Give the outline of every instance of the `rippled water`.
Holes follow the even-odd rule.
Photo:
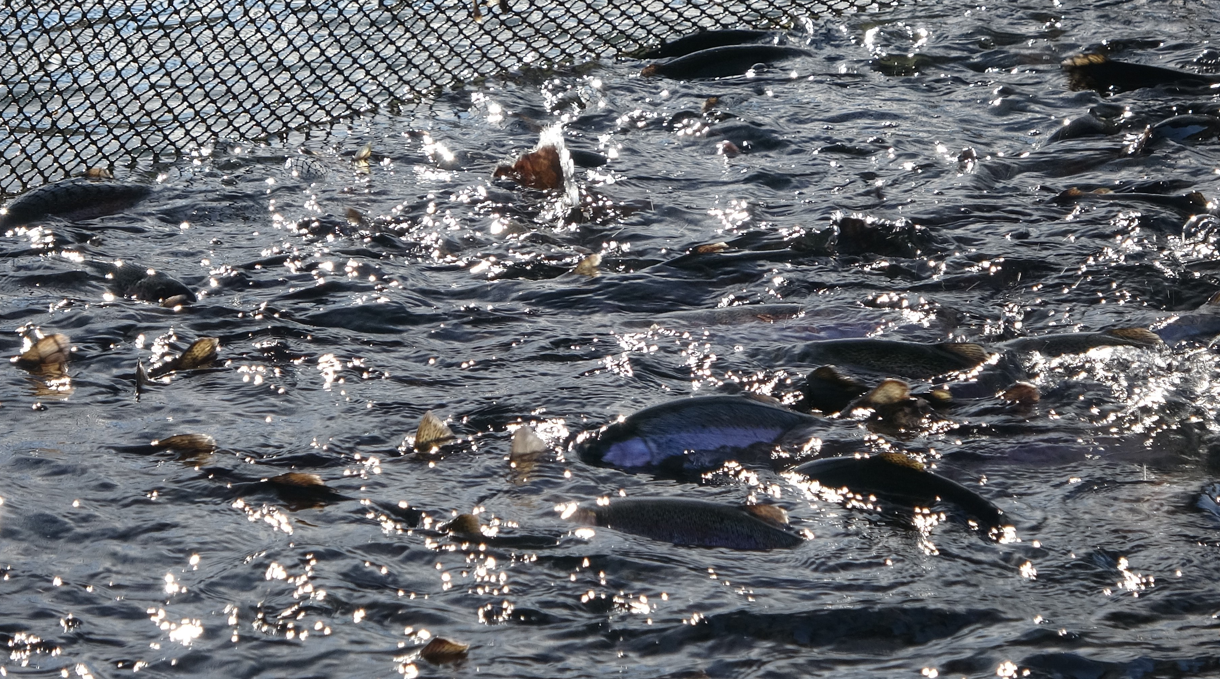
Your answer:
[[[1214,97],[1149,89],[1113,96],[1068,91],[1060,59],[1108,40],[1117,58],[1195,70],[1220,20],[1205,4],[1045,3],[1023,9],[944,2],[868,16],[825,19],[787,37],[816,54],[746,78],[686,83],[637,77],[641,62],[601,63],[567,72],[503,78],[449,94],[410,115],[364,119],[272,147],[226,141],[179,165],[138,169],[124,179],[159,183],[151,198],[125,213],[74,223],[56,220],[3,234],[0,275],[6,356],[20,353],[22,332],[67,333],[77,348],[65,382],[7,369],[0,404],[7,432],[0,446],[0,636],[8,645],[5,672],[35,676],[177,676],[598,676],[610,672],[639,677],[934,676],[1204,676],[1220,668],[1217,517],[1194,507],[1212,472],[1220,367],[1209,343],[1220,327],[1198,309],[1220,286],[1220,222],[1134,201],[1053,202],[1060,190],[1158,181],[1216,196],[1216,143],[1156,145],[1144,154],[1123,155],[1125,139],[1166,116],[1216,106]],[[1017,540],[985,541],[952,516],[908,523],[825,500],[772,469],[729,470],[698,484],[587,466],[567,447],[571,436],[647,406],[695,393],[794,393],[809,365],[783,364],[786,349],[809,340],[850,337],[997,343],[1024,335],[1151,325],[1170,341],[1165,349],[1106,348],[1055,358],[1011,356],[952,389],[951,425],[905,433],[828,420],[825,443],[846,450],[904,449],[927,455],[941,473],[974,486],[1013,518]],[[734,503],[768,496],[814,537],[796,549],[753,552],[677,547],[605,529],[577,535],[555,505],[616,494],[696,497]],[[491,176],[495,165],[529,149],[555,124],[570,149],[607,155],[604,167],[576,169],[570,194],[534,192]],[[200,302],[175,310],[112,296],[87,261],[120,259],[160,270],[200,292]],[[207,335],[221,339],[218,366],[136,390],[136,361],[152,364]],[[776,301],[803,305],[798,319],[707,326],[687,311]],[[311,503],[260,481],[292,470],[319,474],[341,497]],[[428,409],[443,417],[461,438],[432,455],[412,452],[409,438]],[[1058,125],[1093,108],[1119,124],[1116,134],[1050,142]],[[210,457],[152,450],[148,442],[181,433],[211,434],[220,446]],[[865,243],[826,235],[853,212],[899,234]],[[473,542],[435,530],[453,514],[476,511],[497,537]],[[540,459],[509,464],[509,439],[528,423],[552,446]],[[1038,384],[1043,400],[1028,412],[1002,407],[993,395],[1021,377]],[[464,661],[436,666],[417,656],[432,635],[472,645]],[[603,257],[596,278],[571,272],[590,253]],[[726,116],[699,114],[710,95]],[[744,151],[731,159],[717,152],[725,140]],[[728,249],[695,255],[695,246],[721,242]]]

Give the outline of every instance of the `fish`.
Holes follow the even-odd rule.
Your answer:
[[[1214,138],[1220,135],[1220,117],[1209,115],[1193,115],[1188,114],[1170,117],[1151,126],[1151,139],[1166,139],[1182,143]]]
[[[1217,292],[1197,310],[1170,317],[1164,321],[1154,326],[1154,331],[1164,342],[1175,342],[1220,334],[1220,292]]]
[[[1085,53],[1070,57],[1061,62],[1061,66],[1068,78],[1070,90],[1093,90],[1104,93],[1121,92],[1159,86],[1167,86],[1190,89],[1205,89],[1217,84],[1220,80],[1200,74],[1165,68],[1112,60],[1100,53]]]
[[[812,56],[811,52],[795,47],[780,45],[728,45],[693,52],[667,61],[652,63],[642,69],[641,75],[645,77],[658,76],[679,80],[708,79],[742,75],[759,64],[771,64],[802,56]]]
[[[92,261],[87,261],[87,265],[103,274],[107,280],[110,292],[117,297],[125,297],[170,306],[197,301],[196,295],[181,282],[160,271],[130,263],[120,262],[111,263]]]
[[[775,34],[768,31],[735,29],[702,31],[670,41],[662,41],[661,45],[640,55],[644,59],[656,59],[680,57],[696,52],[724,46],[759,42]]]
[[[1001,344],[1006,350],[1018,352],[1037,352],[1050,357],[1087,352],[1094,348],[1108,346],[1156,347],[1165,344],[1158,335],[1145,328],[1117,328],[1100,332],[1084,333],[1069,333],[1053,334],[1015,339]]]
[[[1117,130],[1117,126],[1111,122],[1102,120],[1090,113],[1069,120],[1065,120],[1063,124],[1049,135],[1047,143],[1080,138],[1088,136],[1103,136],[1111,134]]]
[[[952,503],[973,517],[989,531],[1002,529],[1005,524],[1003,512],[988,500],[961,484],[928,471],[918,462],[902,454],[889,453],[875,456],[847,456],[822,458],[794,467],[793,473],[818,482],[822,487],[836,489],[844,487],[857,494],[870,494],[888,501],[899,503],[916,503],[921,506],[929,506],[939,500]]]
[[[130,208],[150,195],[153,188],[144,184],[92,179],[85,177],[74,177],[35,188],[12,201],[0,219],[0,230],[22,226],[54,217],[75,221],[109,215]]]
[[[694,498],[648,497],[642,498],[619,498],[593,506],[564,507],[564,517],[585,524],[607,528],[681,546],[718,547],[741,550],[764,550],[795,547],[806,541],[802,536],[773,521],[776,514],[773,510],[753,510],[751,506],[733,506]]]
[[[1126,203],[1139,202],[1166,207],[1185,215],[1204,214],[1211,210],[1211,203],[1201,192],[1193,192],[1183,195],[1170,195],[1136,192],[1115,192],[1104,188],[1086,192],[1074,187],[1062,192],[1053,198],[1052,202],[1063,205],[1071,205],[1085,200],[1110,201]]]
[[[814,341],[788,352],[788,358],[794,362],[837,365],[844,364],[874,372],[916,379],[929,379],[955,372],[973,369],[988,360],[989,352],[979,344],[947,342],[949,343],[925,344],[890,340],[855,338]]]
[[[1204,487],[1196,503],[1196,507],[1210,513],[1216,518],[1220,518],[1220,483],[1212,483]]]
[[[867,386],[856,378],[841,373],[833,366],[828,365],[817,368],[808,375],[802,388],[802,397],[795,407],[800,410],[817,410],[827,414],[839,413],[855,400],[869,391]]]
[[[707,396],[675,400],[641,410],[606,428],[591,438],[578,443],[580,457],[589,464],[625,469],[685,473],[714,469],[740,456],[759,456],[770,451],[771,446],[818,425],[818,418],[753,398],[740,396]]]

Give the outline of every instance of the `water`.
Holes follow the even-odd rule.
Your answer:
[[[11,231],[0,242],[5,355],[19,354],[23,329],[68,333],[77,349],[66,385],[11,368],[2,377],[0,624],[8,674],[75,676],[472,676],[781,677],[820,673],[848,676],[1201,676],[1217,671],[1217,520],[1194,503],[1210,481],[1219,372],[1206,321],[1160,350],[1116,348],[994,366],[961,385],[947,426],[899,433],[852,421],[826,423],[827,450],[913,450],[1004,508],[1017,536],[1001,543],[981,539],[950,514],[909,523],[823,499],[771,468],[730,469],[701,485],[586,466],[566,447],[570,437],[669,398],[746,389],[786,397],[810,366],[775,363],[793,343],[840,337],[995,343],[1023,335],[1161,324],[1194,312],[1217,288],[1216,223],[1143,203],[1053,203],[1060,190],[1166,180],[1216,196],[1216,143],[1162,144],[1144,155],[1122,156],[1124,138],[1167,116],[1214,105],[1213,97],[1147,90],[1110,97],[1067,90],[1059,59],[1109,39],[1131,60],[1193,69],[1218,23],[1214,9],[1126,2],[983,8],[948,2],[815,23],[801,36],[815,55],[744,80],[686,83],[638,78],[639,62],[604,63],[567,72],[500,78],[446,95],[401,117],[369,117],[268,147],[228,140],[170,167],[138,168],[126,179],[159,181],[151,199],[120,215]],[[675,547],[601,528],[591,536],[559,518],[556,505],[617,494],[778,502],[813,539],[796,549],[750,552]],[[558,123],[569,148],[609,155],[606,166],[575,171],[575,198],[523,190],[491,173]],[[177,310],[106,296],[106,282],[82,261],[121,259],[164,271],[202,294],[200,303]],[[181,374],[136,393],[136,371],[206,335],[221,339],[219,369]],[[801,318],[703,328],[685,312],[741,303],[800,303]],[[1058,125],[1093,108],[1130,112],[1117,135],[1047,142]],[[819,234],[854,212],[881,220],[907,237],[828,246]],[[303,503],[259,481],[293,470],[318,474],[345,499]],[[461,439],[429,455],[403,445],[428,409],[446,419]],[[451,515],[474,511],[504,539],[480,544],[436,531]],[[212,434],[220,449],[210,457],[150,450],[148,442],[180,433]],[[1029,412],[1001,407],[993,396],[1019,376],[1037,383],[1043,400]],[[507,460],[512,431],[528,423],[551,447],[534,462]],[[417,656],[432,635],[472,645],[464,661],[436,666]],[[600,276],[571,272],[590,253],[602,255]],[[706,97],[720,96],[724,121],[698,115]],[[399,502],[426,512],[423,526],[411,530]],[[695,246],[722,242],[725,251],[685,257]],[[729,159],[716,150],[727,139],[745,152]],[[366,167],[352,160],[366,142],[374,152]]]

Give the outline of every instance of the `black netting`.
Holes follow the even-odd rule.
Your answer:
[[[500,0],[488,6],[468,0],[404,1],[215,0],[189,3],[100,0],[62,0],[56,3],[13,2],[0,7],[0,103],[6,136],[0,168],[0,194],[11,194],[93,167],[129,163],[141,159],[171,161],[187,149],[219,138],[257,140],[420,99],[478,77],[523,67],[541,67],[623,55],[697,29],[792,26],[803,17],[872,10],[893,0],[631,0],[617,3],[589,0],[542,6],[535,0]]]

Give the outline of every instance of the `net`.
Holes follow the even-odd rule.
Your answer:
[[[394,114],[407,104],[482,77],[517,69],[544,68],[630,54],[669,38],[702,29],[793,27],[804,18],[875,10],[895,0],[629,0],[622,2],[583,0],[543,5],[533,0],[480,0],[342,1],[204,0],[189,3],[112,0],[13,2],[0,6],[0,102],[6,139],[0,165],[0,195],[9,195],[95,167],[112,167],[144,161],[171,162],[189,150],[222,139],[259,141],[379,110]]]

